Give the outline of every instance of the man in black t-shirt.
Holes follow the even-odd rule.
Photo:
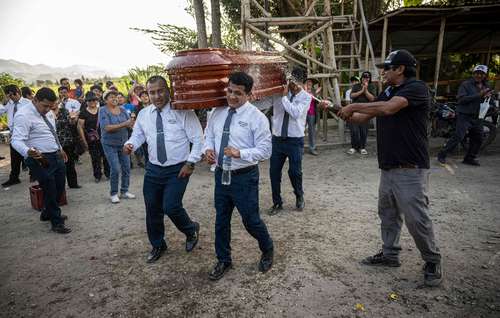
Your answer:
[[[381,171],[378,210],[381,221],[381,233],[383,242],[382,251],[363,260],[362,264],[395,267],[400,266],[399,255],[401,248],[399,242],[403,216],[409,232],[413,237],[422,257],[426,263],[424,267],[424,283],[429,286],[438,286],[441,282],[441,256],[435,241],[432,222],[429,216],[429,199],[427,194],[429,178],[429,160],[427,132],[427,121],[430,104],[429,90],[424,82],[415,79],[416,73],[416,60],[407,50],[399,50],[390,53],[384,62],[376,66],[383,68],[382,73],[387,89],[379,95],[375,102],[350,104],[339,111],[339,116],[345,120],[356,123],[365,123],[375,116],[377,120],[377,144],[378,160]]]

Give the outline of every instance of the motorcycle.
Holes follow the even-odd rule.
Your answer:
[[[456,109],[457,103],[452,102],[440,103],[433,98],[429,115],[430,124],[428,133],[429,137],[436,137],[449,138],[454,134],[456,127]],[[484,118],[480,119],[482,127],[483,137],[483,141],[480,149],[483,150],[495,140],[499,123],[498,119],[499,113],[498,101],[495,101],[495,106],[490,106]],[[462,148],[467,151],[469,144],[469,136],[467,134],[461,143]]]

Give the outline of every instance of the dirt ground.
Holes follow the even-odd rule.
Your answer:
[[[145,258],[150,249],[145,230],[145,213],[142,193],[143,169],[132,169],[131,189],[139,198],[111,205],[108,198],[109,185],[105,182],[94,184],[87,154],[83,156],[83,164],[77,167],[83,189],[67,190],[69,205],[62,208],[73,233],[64,236],[51,232],[48,224],[39,221],[39,213],[29,205],[27,173],[22,174],[22,184],[0,192],[0,317],[500,317],[500,144],[481,156],[481,168],[465,167],[456,155],[447,169],[432,161],[431,192],[431,215],[442,254],[445,279],[440,288],[423,287],[422,261],[413,241],[405,228],[402,237],[402,268],[369,268],[359,264],[359,260],[378,251],[381,245],[376,204],[379,174],[373,145],[368,157],[346,155],[343,148],[320,149],[320,157],[305,155],[303,167],[306,208],[303,212],[293,211],[294,199],[288,178],[284,183],[285,212],[276,216],[262,215],[275,242],[275,264],[270,272],[261,275],[256,268],[260,254],[255,240],[247,234],[236,211],[232,229],[233,269],[219,282],[209,282],[207,273],[215,262],[214,242],[213,176],[206,165],[198,167],[189,184],[183,201],[191,217],[201,223],[200,243],[193,253],[184,252],[185,237],[175,229],[169,220],[165,219],[169,250],[156,264],[147,265]],[[260,209],[267,209],[271,204],[268,161],[261,165]],[[9,170],[1,160],[0,180],[5,180]],[[5,155],[8,149],[2,145],[0,152]]]

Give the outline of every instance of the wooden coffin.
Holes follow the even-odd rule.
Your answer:
[[[202,109],[227,105],[225,90],[228,84],[228,76],[235,71],[244,71],[254,79],[253,95],[258,98],[281,93],[286,82],[285,73],[287,62],[284,58],[277,54],[268,52],[243,52],[234,50],[210,49],[198,49],[178,52],[167,66],[167,72],[170,80],[171,88],[172,108],[177,109]]]

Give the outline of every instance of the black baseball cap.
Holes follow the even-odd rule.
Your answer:
[[[400,49],[402,50],[397,50],[390,52],[383,63],[376,64],[376,67],[381,68],[383,68],[387,66],[397,66],[401,65],[410,66],[416,67],[417,63],[417,62],[414,56],[408,51],[404,49]]]

